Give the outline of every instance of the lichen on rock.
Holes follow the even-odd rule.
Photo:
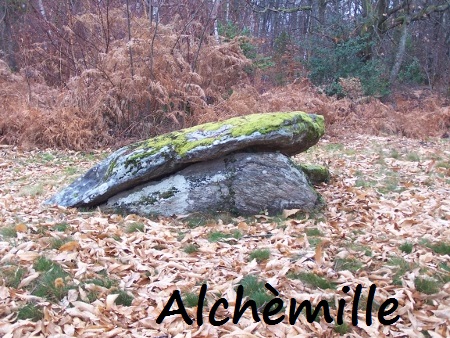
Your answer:
[[[99,205],[118,193],[131,189],[138,185],[178,171],[193,163],[212,160],[237,151],[268,152],[278,151],[289,156],[299,153],[306,150],[317,142],[324,133],[324,120],[322,116],[300,112],[256,114],[232,118],[221,122],[207,123],[190,128],[166,134],[130,145],[118,150],[63,190],[47,201],[46,204],[56,204],[69,207],[92,206]]]

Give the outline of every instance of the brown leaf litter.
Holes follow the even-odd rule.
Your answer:
[[[331,183],[317,187],[327,203],[323,213],[305,216],[293,211],[286,211],[284,217],[270,217],[263,214],[251,218],[222,219],[192,228],[184,218],[146,218],[133,215],[105,214],[97,210],[81,210],[42,206],[42,202],[100,159],[105,153],[86,154],[77,152],[37,151],[24,152],[12,147],[1,147],[0,154],[0,335],[6,337],[78,336],[83,337],[275,337],[332,337],[341,335],[335,325],[322,320],[309,323],[303,313],[293,326],[286,320],[276,325],[254,322],[248,310],[236,325],[230,320],[222,326],[213,326],[208,322],[207,312],[218,298],[223,297],[229,301],[229,308],[217,311],[217,318],[231,317],[235,306],[236,285],[244,276],[254,275],[276,288],[285,304],[284,315],[289,314],[288,299],[308,300],[315,304],[325,298],[331,305],[331,316],[336,317],[338,299],[346,299],[350,304],[357,283],[363,286],[363,301],[369,285],[377,285],[372,325],[365,325],[365,306],[360,307],[358,327],[351,324],[351,304],[346,309],[344,315],[348,337],[450,337],[450,256],[434,249],[438,243],[450,243],[450,148],[447,140],[418,141],[403,138],[358,136],[339,140],[323,139],[319,145],[294,159],[301,161],[328,164],[332,174]],[[203,282],[208,285],[203,326],[196,325],[196,306],[185,309],[195,324],[187,325],[180,315],[167,316],[160,325],[156,320],[174,290],[181,290],[181,294],[198,293]],[[67,274],[52,281],[55,288],[71,287],[59,302],[33,295],[31,288],[43,272],[36,270],[35,263],[40,256],[60,265]],[[388,298],[396,298],[400,319],[391,325],[383,325],[377,320],[376,309]],[[35,322],[29,319],[18,319],[18,310],[31,303],[42,310],[42,318]],[[294,277],[307,272],[336,284],[336,289],[321,288],[313,283]],[[418,287],[418,278],[437,281],[438,289],[428,294]],[[270,250],[270,259],[259,261],[248,259],[251,252],[262,247]],[[7,279],[7,269],[20,268],[23,274],[16,285]],[[120,290],[134,297],[130,306],[116,304],[122,294],[113,291]],[[220,232],[229,236],[215,242],[209,239],[211,232]],[[113,286],[92,281],[99,278],[116,281]],[[126,231],[130,225],[141,226],[142,231]],[[411,243],[411,253],[399,249],[406,243]],[[185,253],[187,245],[195,245],[196,251]],[[352,290],[347,294],[341,291],[346,284]],[[54,246],[55,240],[65,241],[58,247]],[[237,229],[242,236],[232,236]]]

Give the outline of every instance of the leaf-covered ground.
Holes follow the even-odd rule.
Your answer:
[[[406,139],[359,136],[349,139],[326,139],[294,160],[328,165],[333,176],[329,184],[317,187],[327,204],[322,212],[305,216],[288,210],[284,215],[269,218],[262,213],[254,217],[234,218],[224,214],[208,218],[202,215],[188,218],[145,218],[134,215],[108,215],[95,210],[79,210],[42,206],[42,202],[105,156],[106,152],[93,154],[55,151],[22,151],[9,147],[0,147],[0,336],[9,337],[45,336],[120,337],[330,337],[344,335],[351,337],[450,337],[450,144],[448,140],[435,139],[424,141]],[[216,314],[217,320],[233,316],[237,284],[242,283],[247,296],[255,300],[261,310],[275,296],[263,285],[267,282],[276,289],[285,306],[280,314],[287,315],[283,322],[273,325],[254,321],[248,309],[236,325],[230,320],[222,326],[212,326],[207,316],[216,299],[223,297],[230,303],[227,310],[220,307]],[[288,320],[290,298],[300,301],[309,300],[315,306],[321,299],[329,302],[331,316],[336,320],[339,300],[345,299],[344,324],[327,323],[320,311],[320,320],[308,322],[304,309],[293,325]],[[179,289],[187,312],[194,321],[192,325],[185,324],[181,315],[167,316],[160,325],[156,320],[173,291]],[[399,314],[399,318],[393,325],[382,325],[376,315],[387,298],[396,298],[399,307],[389,318]],[[204,283],[208,286],[201,327],[197,323],[197,294]],[[352,300],[358,283],[363,286],[358,308],[359,325],[352,325]],[[377,287],[372,308],[373,320],[371,325],[366,324],[368,289],[373,283]],[[344,286],[351,287],[347,294],[341,290]]]

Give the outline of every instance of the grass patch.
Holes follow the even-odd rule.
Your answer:
[[[431,242],[427,239],[421,239],[419,243],[424,246],[430,249],[434,252],[438,254],[445,255],[447,254],[450,255],[450,244],[443,242],[439,242],[433,243]]]
[[[265,304],[269,302],[274,297],[267,293],[265,287],[265,283],[259,280],[256,276],[252,275],[248,275],[241,279],[242,280],[238,283],[243,286],[244,297],[248,297],[253,300],[254,300],[258,308],[260,308]]]
[[[125,232],[128,233],[140,232],[144,232],[144,228],[145,228],[144,224],[139,222],[133,222],[126,227]]]
[[[13,265],[9,265],[7,266],[2,266],[0,269],[0,278],[3,279],[6,287],[17,289],[20,283],[25,275],[27,271],[25,268],[19,266]]]
[[[257,262],[260,263],[264,261],[269,259],[270,255],[270,250],[268,249],[256,249],[250,253],[249,258],[250,261],[254,259],[256,259]]]
[[[36,305],[34,304],[27,304],[19,309],[18,312],[18,319],[21,320],[25,320],[27,319],[36,322],[42,319],[43,319],[44,315],[43,311]]]
[[[361,178],[357,178],[357,180],[355,182],[355,187],[358,187],[367,188],[375,186],[376,182],[369,180],[368,180]]]
[[[429,294],[427,295],[438,293],[440,288],[440,284],[436,281],[430,279],[418,277],[416,277],[414,281],[415,286],[417,291],[421,292],[422,293]]]
[[[183,298],[183,303],[185,306],[190,308],[197,307],[199,299],[198,294],[189,292],[190,293],[186,293]]]
[[[391,149],[390,154],[389,152],[389,157],[396,159],[399,159],[400,158],[400,154],[397,149]]]
[[[450,161],[440,161],[436,163],[436,167],[439,168],[450,169]]]
[[[68,223],[62,222],[64,223],[58,223],[54,225],[52,229],[55,231],[64,232],[68,229],[69,229],[69,227]]]
[[[40,184],[30,186],[26,186],[20,189],[19,194],[19,196],[28,196],[32,197],[35,196],[42,195],[44,191],[44,187],[42,183]]]
[[[115,303],[116,305],[131,306],[134,297],[123,290],[117,290],[112,293],[120,295],[116,298]]]
[[[184,247],[183,251],[188,254],[192,254],[193,253],[198,252],[198,246],[194,244],[189,244],[185,247]]]
[[[336,284],[324,278],[313,273],[303,272],[300,273],[296,274],[290,274],[289,273],[288,278],[293,279],[298,279],[305,283],[306,284],[312,287],[316,287],[324,290],[327,289],[336,289]]]
[[[190,228],[194,228],[208,224],[214,222],[210,215],[209,215],[198,213],[191,215],[185,219],[186,225]]]
[[[325,235],[318,229],[316,228],[308,228],[304,230],[306,231],[305,232],[307,236],[321,236]]]
[[[112,287],[117,285],[117,281],[111,279],[107,277],[106,277],[102,279],[101,278],[97,278],[89,279],[83,282],[83,286],[89,284],[93,284],[98,286],[103,287],[107,289],[111,289]]]
[[[36,296],[41,297],[53,302],[58,302],[67,295],[67,292],[74,287],[67,284],[67,280],[69,275],[60,265],[42,256],[35,261],[34,266],[35,270],[41,272],[41,275],[30,285],[31,293]]]
[[[442,242],[439,242],[435,244],[430,244],[428,247],[436,253],[442,255],[450,255],[450,244]]]
[[[325,150],[328,151],[334,152],[341,151],[344,149],[344,145],[340,143],[329,143],[331,144],[326,144],[324,147]]]
[[[446,263],[442,263],[438,266],[445,271],[450,272],[450,265],[449,267]]]
[[[404,252],[408,254],[412,253],[413,248],[413,244],[409,242],[404,242],[406,243],[401,244],[399,248],[402,252]]]
[[[404,190],[405,190],[405,188],[401,186],[399,177],[398,173],[394,172],[387,172],[385,178],[380,182],[380,186],[378,187],[378,191],[383,194],[386,194],[390,192],[400,192]]]
[[[355,272],[362,268],[363,264],[359,261],[353,258],[337,258],[335,262],[335,270],[338,271],[347,270],[353,272]]]
[[[0,229],[0,235],[1,235],[5,238],[10,238],[17,237],[17,232],[14,226],[10,226],[8,227],[4,227]]]
[[[64,170],[67,175],[73,175],[77,173],[78,171],[79,170],[75,167],[69,166],[71,167],[66,167],[65,170]]]
[[[217,231],[214,231],[210,233],[209,232],[208,239],[211,242],[217,242],[221,241],[225,239],[232,238],[239,239],[243,236],[241,232],[238,230],[236,230],[232,232],[234,233],[228,234],[230,233],[225,233]]]
[[[322,242],[322,239],[318,237],[312,237],[308,238],[308,240],[309,244],[313,247],[315,247],[320,243]]]
[[[349,243],[345,245],[350,249],[358,252],[362,252],[368,257],[372,257],[373,254],[371,249],[369,247],[359,244],[353,243]]]
[[[407,154],[406,157],[407,160],[413,162],[419,162],[420,160],[420,156],[415,152],[411,152]]]
[[[393,284],[396,285],[402,285],[402,283],[401,279],[405,273],[411,269],[411,264],[407,262],[407,261],[400,257],[393,257],[388,261],[388,265],[393,266],[397,269],[393,277]]]
[[[50,248],[58,250],[62,246],[67,243],[74,240],[70,237],[66,237],[68,238],[53,238],[50,243]]]
[[[337,333],[342,335],[348,333],[350,328],[347,323],[344,323],[340,325],[335,325],[334,327],[334,331]]]
[[[55,156],[53,154],[49,153],[44,153],[40,154],[40,156],[43,162],[49,162],[54,160],[55,158]]]

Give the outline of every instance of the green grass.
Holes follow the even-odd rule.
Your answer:
[[[50,247],[57,250],[62,246],[67,243],[74,240],[72,239],[74,238],[68,237],[64,238],[53,238],[50,243]]]
[[[416,277],[414,282],[415,284],[416,290],[422,293],[429,294],[427,295],[438,293],[441,285],[436,281],[429,279],[418,277]]]
[[[396,285],[402,285],[402,283],[401,279],[407,271],[411,270],[412,267],[410,263],[409,263],[405,260],[403,258],[394,256],[388,261],[388,265],[391,266],[395,267],[396,271],[393,277],[393,284]]]
[[[260,308],[265,304],[269,302],[274,297],[267,293],[266,289],[264,285],[265,283],[259,280],[256,276],[252,275],[248,275],[243,277],[239,283],[242,287],[243,285],[244,297],[248,297],[253,300],[254,300],[258,308]]]
[[[440,161],[436,163],[436,167],[439,168],[450,169],[450,161]]]
[[[28,196],[32,197],[35,196],[42,195],[44,191],[44,187],[42,183],[39,184],[30,186],[26,186],[20,189],[19,194],[19,196]]]
[[[436,253],[442,255],[450,255],[450,244],[442,242],[439,242],[435,244],[430,244],[428,247]]]
[[[343,323],[343,324],[334,326],[334,330],[335,332],[341,334],[339,335],[343,335],[349,332],[350,328],[347,323]]]
[[[371,249],[368,247],[360,244],[354,243],[348,243],[347,246],[352,250],[359,251],[357,252],[362,252],[368,257],[372,257],[373,253]]]
[[[419,162],[420,160],[420,156],[415,152],[411,152],[407,154],[406,157],[407,160],[413,162]]]
[[[35,270],[41,272],[40,276],[29,286],[31,293],[36,296],[41,297],[53,302],[58,302],[67,295],[67,292],[74,287],[67,284],[69,275],[60,265],[42,256],[35,261],[34,266]]]
[[[55,156],[53,154],[49,153],[44,153],[40,154],[41,159],[45,162],[47,162],[51,161],[55,159]]]
[[[0,279],[4,281],[6,287],[17,289],[20,283],[25,275],[27,271],[25,268],[15,265],[5,265],[0,268]]]
[[[183,304],[187,307],[192,308],[198,306],[198,300],[199,302],[198,294],[189,292],[189,293],[184,294],[183,300]]]
[[[183,251],[188,254],[192,254],[193,253],[198,252],[198,246],[194,244],[189,244],[185,247],[184,247]]]
[[[308,239],[309,244],[313,247],[315,247],[320,243],[322,242],[322,238],[318,237],[315,237],[313,236],[309,238]]]
[[[445,255],[450,255],[450,244],[449,244],[445,242],[437,242],[433,243],[429,241],[431,240],[425,239],[421,239],[419,243],[420,244],[430,249],[434,252],[438,254]]]
[[[402,252],[404,252],[408,254],[412,253],[413,248],[413,244],[409,242],[404,242],[406,243],[401,244],[399,248]]]
[[[17,232],[14,226],[10,226],[8,227],[4,227],[0,229],[0,235],[1,235],[5,238],[10,238],[17,237]]]
[[[118,284],[118,282],[109,278],[105,276],[105,278],[96,278],[90,279],[83,281],[82,285],[92,284],[103,287],[109,289],[110,289]]]
[[[355,182],[355,187],[359,187],[366,188],[372,187],[376,185],[376,182],[374,181],[368,180],[361,178],[357,178],[357,180]]]
[[[321,236],[325,235],[318,229],[316,228],[308,228],[304,230],[306,231],[305,232],[307,236]]]
[[[123,290],[117,290],[112,293],[114,294],[118,294],[120,295],[116,298],[115,303],[116,305],[131,306],[134,297]]]
[[[254,259],[256,259],[257,262],[260,263],[264,261],[269,259],[270,255],[270,250],[268,249],[256,249],[250,253],[249,258],[250,261]]]
[[[36,322],[42,319],[43,319],[44,315],[43,312],[37,305],[33,304],[27,304],[19,309],[18,312],[18,318],[19,320],[23,320],[28,319],[33,321]]]
[[[195,213],[188,216],[184,221],[189,228],[195,228],[200,226],[204,226],[210,224],[216,224],[221,220],[223,224],[229,224],[233,223],[234,219],[232,214],[225,212],[221,212],[214,214],[204,213]]]
[[[400,158],[400,154],[397,149],[391,149],[390,154],[389,152],[389,157],[396,159],[399,159]]]
[[[145,228],[144,224],[139,222],[135,222],[128,225],[125,230],[126,233],[143,232],[144,232]]]
[[[189,228],[195,228],[201,226],[203,226],[209,223],[213,222],[213,221],[210,215],[200,214],[202,213],[197,213],[191,215],[184,220]]]
[[[211,242],[217,242],[221,241],[225,239],[232,238],[239,239],[243,236],[241,232],[238,230],[236,230],[232,232],[234,233],[228,234],[230,233],[225,233],[217,231],[214,231],[210,233],[209,232],[208,239]]]
[[[387,176],[381,181],[379,186],[378,187],[378,191],[383,194],[386,194],[390,192],[400,192],[404,190],[404,187],[401,186],[399,177],[398,173],[390,171],[387,171],[385,175]]]
[[[324,290],[327,289],[336,289],[336,284],[324,278],[313,273],[305,272],[300,272],[302,273],[294,274],[288,274],[288,278],[293,279],[298,279],[305,283],[306,284],[312,287],[316,287]]]
[[[69,225],[67,223],[63,222],[64,223],[58,223],[54,225],[52,229],[55,231],[64,232],[68,229],[69,229]]]
[[[439,267],[445,271],[450,272],[450,266],[445,263],[441,263],[440,265],[439,263]]]
[[[331,144],[326,144],[324,147],[325,150],[328,151],[334,152],[341,151],[344,149],[344,145],[340,143],[329,143]]]
[[[78,171],[79,170],[75,167],[66,167],[65,170],[64,170],[67,175],[73,175],[77,173]]]
[[[337,258],[335,261],[335,269],[336,271],[340,271],[347,270],[351,272],[356,272],[360,269],[362,268],[363,264],[359,261],[353,258]]]

